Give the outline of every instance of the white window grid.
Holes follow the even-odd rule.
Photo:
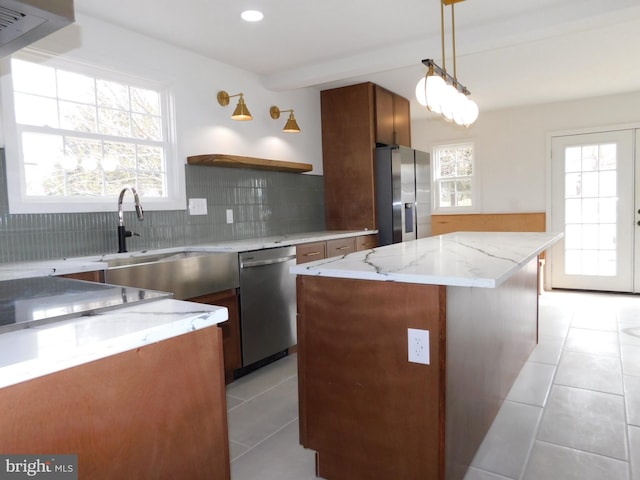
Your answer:
[[[5,108],[5,124],[10,124],[14,129],[5,127],[8,172],[13,173],[14,181],[9,182],[10,212],[17,213],[111,210],[119,191],[126,186],[135,186],[145,201],[145,210],[184,208],[184,188],[175,180],[184,178],[175,172],[175,140],[173,119],[172,96],[168,85],[147,79],[57,57],[44,56],[34,52],[22,52],[11,60],[32,62],[56,73],[47,92],[21,91],[19,87],[14,88],[11,75],[6,75],[3,84],[3,98],[10,97],[10,109]],[[93,84],[94,98],[70,99],[75,92],[63,92],[57,81],[60,75],[75,75]],[[126,91],[126,105],[111,105],[98,96],[98,83],[115,86]],[[33,109],[20,109],[20,101],[25,99],[25,94],[36,105],[40,102],[56,105],[48,111],[56,113],[48,118]],[[144,111],[132,98],[132,93],[157,95],[157,107],[152,111]],[[36,173],[37,182],[53,183],[51,179],[41,177],[56,175],[57,191],[43,191],[42,186],[30,184],[28,175]],[[72,121],[73,115],[88,115],[92,120],[80,127]],[[109,117],[128,118],[128,129],[119,128],[117,122],[109,122]],[[28,162],[37,157],[50,169],[54,168],[55,173],[45,172],[41,164]],[[37,151],[50,146],[49,155],[39,155]],[[10,62],[4,62],[4,69],[10,68]]]
[[[471,141],[453,144],[433,146],[433,160],[434,196],[433,203],[435,212],[467,212],[477,210],[476,191],[476,173],[474,145]]]

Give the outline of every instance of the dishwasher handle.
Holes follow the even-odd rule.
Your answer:
[[[240,265],[241,269],[275,264],[282,263],[296,259],[296,254],[292,255],[270,259],[258,260],[248,260],[250,261],[241,260]]]

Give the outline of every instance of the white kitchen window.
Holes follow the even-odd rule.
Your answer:
[[[472,143],[461,143],[459,144],[441,145],[433,148],[434,188],[434,211],[439,212],[472,211],[475,207],[475,182],[474,147]]]
[[[126,185],[137,188],[145,210],[184,208],[184,189],[177,180],[183,178],[176,167],[170,90],[164,84],[53,57],[22,53],[5,62],[3,80],[3,107],[5,111],[5,133],[10,211],[16,213],[110,211],[115,209],[118,194]]]

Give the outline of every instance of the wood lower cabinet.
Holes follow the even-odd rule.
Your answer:
[[[409,101],[372,83],[363,83],[349,86],[321,91],[321,108],[323,159],[323,172],[325,179],[325,197],[326,225],[328,230],[355,230],[376,228],[374,162],[376,144],[398,144],[410,146],[410,122]]]
[[[429,480],[462,480],[492,422],[536,343],[538,318],[537,261],[535,257],[497,288],[479,288],[361,280],[301,275],[297,276],[297,305],[299,413],[300,444],[316,451],[317,476],[331,480],[376,479]],[[429,331],[429,364],[409,363],[408,358],[408,328]]]
[[[4,454],[77,454],[80,478],[96,480],[131,479],[144,480],[184,479],[197,480],[230,480],[230,470],[225,388],[222,378],[222,333],[214,326],[182,335],[0,389],[0,410],[3,414],[0,432],[0,451]]]
[[[228,384],[234,380],[234,371],[242,366],[239,317],[239,310],[238,297],[235,290],[229,290],[221,292],[214,293],[188,299],[187,301],[225,307],[228,309],[228,320],[218,325],[222,332],[225,381]]]
[[[327,240],[327,258],[338,256],[342,256],[352,252],[356,251],[356,241],[354,237],[350,237],[348,238],[344,238],[331,240]]]
[[[355,251],[359,251],[374,248],[378,245],[377,234],[370,234],[368,235],[360,235],[355,237],[351,237],[314,242],[297,245],[296,250],[296,263],[299,264],[347,254]]]
[[[378,239],[377,234],[371,234],[369,235],[364,235],[356,237],[356,251],[360,251],[372,249],[378,247]]]
[[[309,262],[326,258],[326,241],[321,241],[317,242],[313,242],[296,246],[296,263],[299,264]]]

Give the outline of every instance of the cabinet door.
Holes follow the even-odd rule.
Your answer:
[[[411,146],[410,117],[410,103],[408,99],[387,90],[379,86],[376,86],[375,93],[376,97],[375,101],[376,109],[376,142],[380,144],[389,145],[396,145]]]
[[[371,234],[369,235],[365,235],[356,237],[356,251],[360,251],[367,250],[374,248],[378,246],[377,234]]]
[[[394,127],[395,137],[394,139],[396,144],[410,147],[411,145],[410,110],[410,104],[409,100],[398,95],[394,95]]]
[[[188,299],[187,301],[225,307],[228,309],[228,320],[218,325],[222,331],[223,339],[223,348],[225,379],[226,384],[231,383],[234,379],[234,371],[242,366],[240,339],[239,312],[238,299],[235,290],[228,290],[222,292],[209,294]]]
[[[392,145],[396,143],[395,137],[394,116],[394,94],[391,92],[377,85],[375,90],[376,132],[376,142],[387,145]]]
[[[326,226],[327,230],[349,230],[376,229],[375,213],[374,182],[373,164],[375,147],[374,112],[374,87],[370,82],[356,85],[321,91],[323,165],[325,184]]]
[[[344,255],[355,251],[356,245],[354,236],[349,238],[329,240],[327,242],[327,258]]]
[[[320,242],[315,242],[299,245],[296,248],[296,263],[299,264],[322,259],[326,258],[326,242],[322,241]]]

